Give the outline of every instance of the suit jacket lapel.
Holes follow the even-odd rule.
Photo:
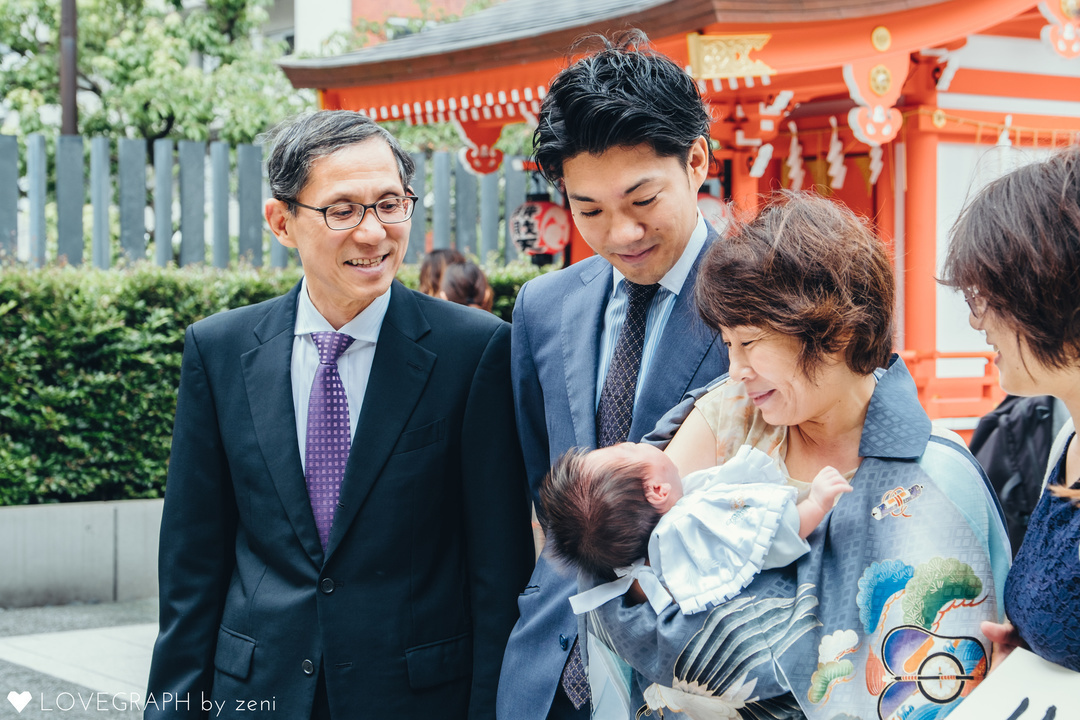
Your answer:
[[[694,376],[717,337],[717,333],[704,325],[697,312],[693,289],[703,256],[719,235],[709,225],[707,238],[682,287],[650,364],[646,377],[642,379],[645,383],[634,412],[629,438],[635,441],[652,431],[656,423],[671,407],[673,398],[678,399],[687,391]]]
[[[261,344],[241,357],[244,381],[257,440],[263,454],[266,465],[294,531],[314,563],[320,566],[323,554],[307,492],[298,444],[292,394],[291,363],[297,300],[300,283],[278,301],[253,330]]]
[[[416,342],[431,329],[417,302],[407,288],[395,280],[388,309],[381,329],[360,415],[354,436],[341,492],[341,498],[331,530],[326,555],[330,557],[348,529],[373,487],[424,390],[436,359],[436,355]]]
[[[612,289],[612,267],[606,262],[596,261],[583,271],[580,277],[582,285],[565,296],[562,307],[561,330],[565,377],[575,438],[580,447],[594,447],[596,443],[596,398],[600,343],[604,311]]]

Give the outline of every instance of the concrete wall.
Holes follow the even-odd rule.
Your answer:
[[[0,507],[0,608],[26,607],[77,602],[116,602],[156,596],[158,539],[163,500],[158,499],[109,502],[85,502],[28,506]]]

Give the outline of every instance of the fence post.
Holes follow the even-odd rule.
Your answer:
[[[444,249],[450,247],[450,172],[449,153],[445,151],[436,151],[433,158],[434,162],[434,168],[433,187],[434,191],[433,240],[433,249]]]
[[[526,179],[526,172],[520,168],[520,162],[522,158],[516,156],[504,159],[505,177],[506,182],[505,187],[504,238],[505,238],[504,257],[507,262],[513,261],[521,258],[522,254],[511,238],[510,231],[510,216],[516,208],[525,202],[526,193],[525,189]]]
[[[120,138],[118,142],[118,172],[120,231],[120,248],[129,261],[145,260],[146,254],[146,141],[141,139]]]
[[[497,255],[498,251],[499,217],[499,176],[498,171],[481,175],[481,202],[480,213],[481,235],[479,250],[478,254],[482,262],[487,262],[493,255]]]
[[[0,266],[17,258],[18,244],[18,200],[19,196],[18,181],[18,142],[16,136],[0,135]]]
[[[153,151],[154,157],[154,205],[155,225],[154,229],[155,259],[157,265],[163,267],[173,260],[172,237],[172,182],[173,160],[173,141],[169,139],[159,139],[154,141]]]
[[[210,143],[212,183],[212,244],[213,266],[217,268],[228,268],[230,260],[229,215],[229,145],[221,140]]]
[[[181,228],[180,266],[205,262],[205,164],[206,142],[179,141]]]
[[[93,210],[91,256],[94,267],[100,269],[107,269],[111,264],[109,217],[109,207],[111,196],[109,165],[110,144],[107,137],[96,137],[91,139],[91,152],[90,181],[91,201]]]
[[[455,153],[454,159],[455,194],[454,211],[456,229],[455,234],[455,248],[464,253],[471,252],[480,255],[477,240],[477,179],[475,174],[461,162],[460,157]]]
[[[427,213],[424,203],[426,188],[426,157],[424,153],[412,153],[415,168],[414,179],[412,183],[412,191],[418,198],[412,219],[407,256],[407,261],[413,263],[418,262],[426,252]]]
[[[262,146],[243,144],[237,146],[237,171],[238,179],[237,188],[239,220],[238,255],[255,267],[263,267],[263,232],[264,222],[262,188]]]
[[[86,197],[83,149],[83,137],[76,135],[61,135],[58,139],[56,158],[56,186],[58,245],[57,259],[65,258],[67,263],[77,266],[82,264],[84,249],[83,226],[83,213]]]
[[[34,267],[41,267],[45,264],[46,246],[45,204],[46,200],[46,150],[45,139],[43,135],[35,133],[27,136],[28,167],[28,193],[30,208],[29,228],[30,232],[30,254],[31,262]]]

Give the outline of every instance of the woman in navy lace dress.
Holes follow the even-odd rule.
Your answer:
[[[1074,147],[1045,161],[1020,168],[988,185],[963,212],[954,228],[941,282],[965,292],[972,327],[986,332],[987,343],[994,345],[1001,386],[1011,395],[1053,395],[1064,402],[1073,421],[1080,415],[1080,148]],[[1050,462],[1051,471],[1047,485],[1030,519],[1028,530],[1009,574],[1005,590],[1006,624],[984,623],[983,631],[995,644],[999,660],[1018,644],[1050,661],[1080,672],[1080,557],[1080,449],[1070,420],[1063,430],[1069,442]]]

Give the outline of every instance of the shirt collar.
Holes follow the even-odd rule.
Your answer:
[[[330,331],[346,334],[360,342],[376,343],[389,304],[391,288],[377,298],[355,317],[336,331],[315,307],[309,297],[307,280],[304,276],[298,299],[297,312],[294,335],[299,336],[315,332]]]
[[[677,261],[659,282],[662,287],[675,295],[679,294],[706,240],[708,232],[706,223],[699,210],[697,223],[682,253]],[[624,279],[624,275],[617,269],[613,267],[613,292],[618,286],[620,281]]]

